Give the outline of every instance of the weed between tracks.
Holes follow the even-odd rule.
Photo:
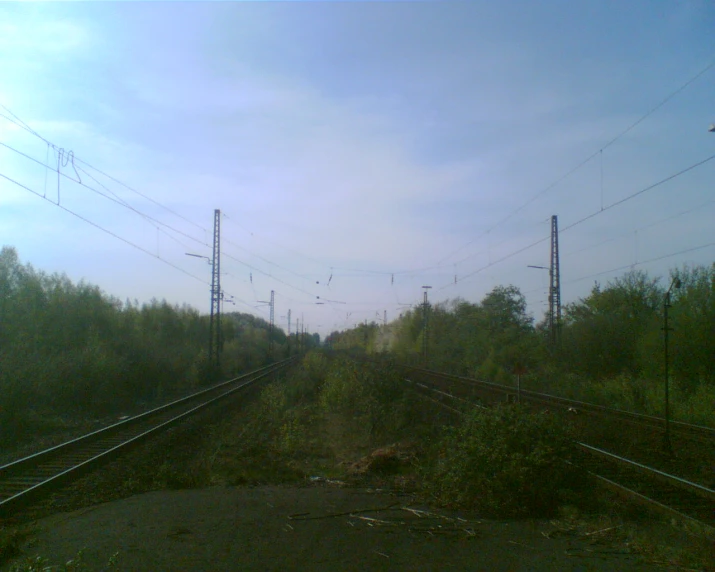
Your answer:
[[[377,448],[411,439],[418,439],[415,428],[426,436],[432,430],[431,425],[419,419],[420,412],[413,396],[405,392],[398,373],[387,368],[366,368],[347,361],[329,362],[322,354],[310,354],[287,378],[268,385],[240,418],[221,424],[214,433],[219,437],[208,452],[212,482],[230,484],[268,484],[302,482],[311,477],[348,479],[351,463]]]
[[[252,400],[246,399],[238,413],[211,425],[199,423],[166,438],[164,461],[125,477],[121,487],[127,494],[163,488],[190,488],[218,485],[303,484],[313,481],[329,481],[404,491],[441,505],[468,507],[497,518],[514,517],[552,518],[556,533],[585,536],[597,543],[616,543],[625,550],[645,554],[650,560],[690,569],[707,569],[706,549],[699,544],[663,541],[662,534],[649,531],[647,520],[634,523],[623,516],[628,512],[613,509],[612,498],[594,496],[592,487],[558,461],[569,450],[570,431],[550,415],[529,413],[514,406],[476,412],[462,420],[413,394],[396,369],[386,365],[365,365],[342,359],[329,360],[320,353],[311,353],[290,373],[263,387]]]
[[[211,448],[203,450],[200,463],[207,473],[200,482],[237,485],[299,482],[311,477],[322,477],[389,488],[405,489],[445,505],[475,508],[488,516],[552,516],[563,502],[574,497],[583,485],[578,476],[560,462],[570,446],[570,431],[550,415],[534,414],[513,406],[475,413],[456,426],[448,424],[444,414],[412,393],[397,370],[385,365],[365,365],[342,359],[330,360],[315,352],[288,376],[265,387],[242,416],[215,427],[210,438]]]

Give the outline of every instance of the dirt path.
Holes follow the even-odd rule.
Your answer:
[[[367,490],[324,485],[303,487],[213,488],[197,490],[157,491],[42,519],[24,554],[45,556],[54,564],[65,562],[84,549],[84,561],[91,570],[103,570],[112,555],[119,552],[118,569],[136,571],[271,571],[310,570],[341,571],[375,570],[596,571],[630,571],[655,569],[639,562],[638,557],[607,546],[590,543],[583,538],[554,534],[554,526],[547,521],[487,521],[465,512],[457,514],[409,503],[411,498]],[[424,513],[405,511],[404,506],[429,511]],[[367,510],[391,506],[389,510]]]

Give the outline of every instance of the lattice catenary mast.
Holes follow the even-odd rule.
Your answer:
[[[273,343],[274,321],[274,290],[271,290],[270,305],[270,313],[269,334],[268,347],[269,357],[272,358],[273,356]]]
[[[221,338],[220,307],[221,296],[220,275],[220,209],[214,210],[214,221],[213,244],[211,298],[210,328],[209,347],[209,362],[217,368],[220,368]]]
[[[551,220],[551,256],[549,273],[550,277],[549,300],[549,323],[552,341],[553,346],[557,346],[560,342],[561,314],[560,277],[558,240],[558,226],[557,215],[552,215]]]
[[[432,286],[421,286],[424,290],[423,313],[423,326],[422,349],[422,358],[424,367],[428,367],[429,337],[429,321],[428,316],[429,310],[428,295],[428,291]]]
[[[288,312],[287,316],[288,326],[288,335],[287,339],[288,349],[288,357],[292,356],[291,355],[291,309],[289,309]]]

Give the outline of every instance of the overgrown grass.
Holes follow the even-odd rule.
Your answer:
[[[31,529],[27,527],[17,527],[11,526],[0,528],[0,563],[4,562],[20,554],[22,544],[32,533]]]
[[[477,410],[466,416],[461,425],[446,428],[444,436],[433,444],[431,457],[422,469],[426,490],[441,502],[475,508],[488,515],[501,517],[534,516],[550,516],[557,510],[564,497],[564,491],[581,484],[574,470],[563,462],[571,447],[572,440],[568,428],[563,426],[563,422],[550,415],[530,412],[518,406],[502,406],[487,410]]]
[[[572,531],[596,540],[620,543],[659,562],[694,568],[704,561],[702,551],[691,557],[674,543],[659,544],[659,537],[641,525],[627,520],[627,510],[614,510],[562,461],[571,447],[571,432],[556,416],[529,412],[518,406],[504,406],[489,410],[476,410],[455,425],[445,424],[442,410],[416,397],[390,364],[362,364],[346,359],[330,360],[318,352],[309,354],[291,372],[267,384],[244,404],[240,414],[207,428],[202,425],[181,440],[183,451],[166,460],[149,477],[149,488],[189,488],[220,484],[251,485],[304,483],[307,477],[316,476],[345,480],[372,479],[388,488],[407,481],[414,494],[451,506],[477,509],[487,517],[557,517],[565,532]],[[408,464],[395,464],[393,457],[373,455],[379,451],[389,452],[408,442],[418,445]],[[83,568],[50,567],[46,560],[38,557],[26,561],[17,571],[79,570]],[[24,538],[22,532],[8,532],[5,540],[0,534],[0,549],[16,554]],[[366,459],[385,462],[363,463],[370,470],[358,477],[348,467]],[[148,483],[137,483],[136,493]]]
[[[345,478],[345,465],[377,448],[408,439],[414,440],[435,428],[417,417],[419,409],[414,397],[407,390],[397,371],[388,366],[364,365],[343,359],[329,360],[320,352],[311,352],[287,375],[265,386],[238,418],[216,425],[204,439],[209,445],[192,462],[190,467],[169,465],[159,468],[164,480],[177,485],[206,484],[269,484],[298,482],[310,476]]]
[[[406,429],[414,430],[414,398],[408,391],[399,371],[388,364],[358,364],[350,360],[336,360],[331,367],[321,388],[318,401],[322,411],[327,414],[337,414],[343,417],[349,416],[355,421],[355,425],[360,428],[360,435],[365,444],[378,444],[386,438],[402,436]]]
[[[689,533],[665,523],[652,520],[646,513],[634,513],[637,509],[622,505],[607,493],[594,490],[593,501],[598,511],[584,511],[571,505],[562,506],[552,523],[556,528],[553,535],[587,538],[591,545],[619,546],[625,551],[641,555],[648,563],[674,570],[703,571],[715,570],[713,563],[713,539],[701,535]]]
[[[39,555],[26,558],[22,561],[13,565],[10,569],[10,572],[90,572],[91,568],[84,562],[83,551],[80,550],[74,557],[62,564],[56,565],[51,564],[50,560]],[[119,560],[119,551],[112,555],[103,569],[113,569],[117,568]]]
[[[664,380],[644,379],[625,374],[599,380],[592,380],[571,374],[560,374],[554,372],[543,375],[527,377],[524,381],[524,386],[535,391],[545,392],[577,400],[635,412],[663,417],[665,385]],[[669,385],[671,414],[674,419],[695,424],[713,426],[713,414],[712,405],[715,401],[715,387],[704,383],[687,387],[672,380]]]
[[[639,377],[624,373],[611,377],[593,379],[548,367],[542,371],[531,373],[522,377],[522,389],[545,393],[576,400],[654,416],[664,416],[665,379],[659,379]],[[670,413],[673,419],[694,424],[713,426],[713,418],[712,405],[715,401],[715,386],[704,382],[696,384],[680,384],[677,379],[671,379],[669,384],[670,398]],[[516,377],[488,359],[471,373],[477,379],[487,381],[515,389],[517,384]]]

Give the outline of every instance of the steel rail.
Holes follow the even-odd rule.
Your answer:
[[[44,494],[85,474],[96,467],[215,403],[290,365],[296,360],[292,358],[247,373],[96,431],[48,449],[12,462],[0,467],[0,515],[5,516],[32,502]]]
[[[665,430],[665,419],[661,417],[648,415],[571,399],[522,389],[521,394],[522,399],[560,405],[566,408],[571,407],[581,412],[612,416],[641,425],[645,425],[663,431]],[[473,378],[411,366],[398,364],[400,367],[432,376],[459,381],[480,388],[496,391],[502,394],[515,394],[517,389],[505,385],[479,380]],[[670,420],[671,431],[687,437],[691,437],[709,442],[715,440],[715,428],[678,421]]]
[[[651,509],[678,519],[701,532],[710,536],[715,535],[715,490],[613,454],[584,443],[575,442],[578,451],[585,454],[599,464],[595,470],[588,468],[587,463],[572,460],[568,461],[590,474],[602,485],[625,497]],[[618,482],[611,476],[602,475],[605,463],[617,467],[617,471],[633,473],[644,476],[651,482],[659,482],[661,489],[648,486],[651,497],[643,493],[643,485],[637,486],[639,480],[632,477],[626,479],[637,484],[628,486]],[[416,387],[485,409],[485,407],[471,403],[469,401],[444,391],[404,378]],[[417,393],[438,404],[462,416],[465,412],[448,405],[417,390]],[[671,506],[673,496],[678,501],[676,506]]]
[[[113,432],[135,424],[139,421],[156,415],[161,412],[166,411],[227,386],[274,367],[285,364],[288,360],[272,364],[202,390],[124,420],[39,452],[0,466],[0,479],[5,478],[8,474],[40,462],[45,459],[84,443],[94,440],[100,435],[106,436]]]
[[[577,445],[584,451],[608,461],[628,466],[632,470],[648,475],[649,477],[675,487],[687,490],[695,495],[715,503],[715,490],[706,487],[656,469],[592,446],[587,444],[578,442]]]

